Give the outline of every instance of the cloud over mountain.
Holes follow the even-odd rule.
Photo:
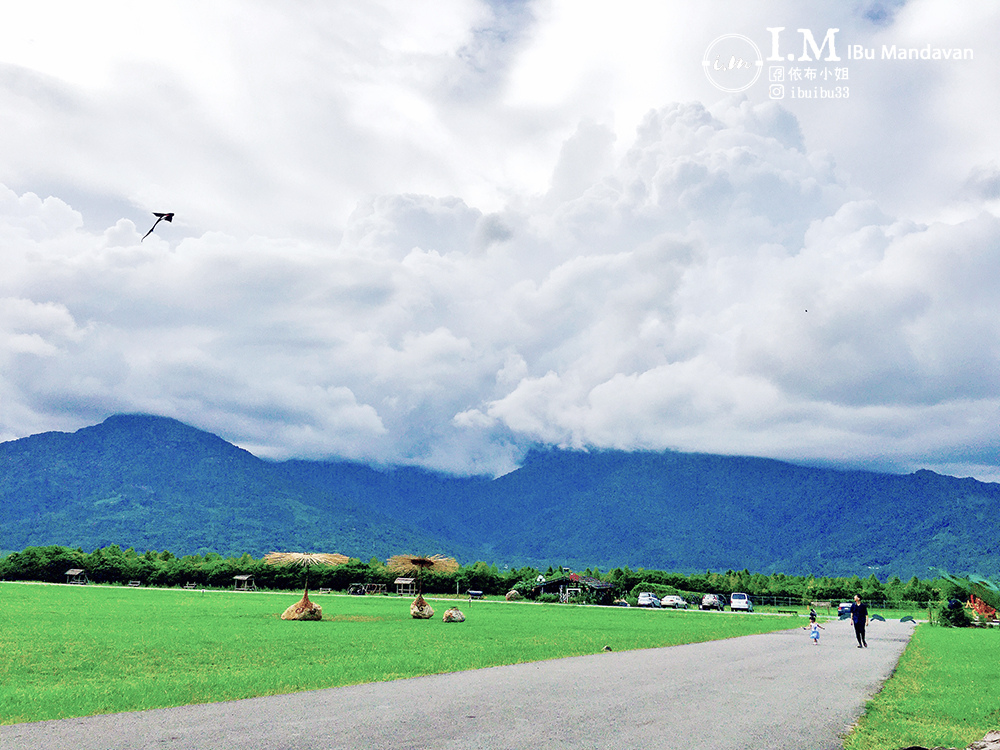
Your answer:
[[[21,429],[33,429],[60,412],[97,416],[109,409],[163,413],[219,430],[246,447],[274,456],[335,454],[380,461],[421,463],[457,471],[504,472],[534,441],[578,447],[663,448],[726,452],[910,466],[916,446],[930,443],[953,463],[977,464],[978,452],[995,441],[989,415],[997,413],[998,385],[981,374],[998,370],[997,291],[988,283],[1000,261],[1000,222],[989,214],[952,224],[921,225],[887,216],[842,180],[828,155],[806,150],[796,118],[776,104],[730,100],[711,110],[697,103],[669,105],[648,114],[621,160],[586,184],[534,197],[499,212],[485,213],[457,198],[407,194],[377,196],[358,205],[337,245],[206,233],[171,246],[156,234],[140,245],[141,228],[124,219],[100,235],[85,231],[78,213],[57,199],[3,191],[0,231],[13,240],[3,283],[4,400]],[[559,174],[585,175],[589,156],[573,142],[610,142],[585,125],[563,150]]]

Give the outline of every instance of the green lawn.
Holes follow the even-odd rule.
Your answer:
[[[712,613],[478,601],[457,603],[467,617],[465,624],[443,624],[441,614],[452,602],[430,600],[437,613],[431,621],[416,621],[409,617],[409,600],[396,597],[313,595],[325,613],[322,622],[284,622],[278,615],[301,594],[212,592],[92,586],[84,587],[0,583],[0,722],[4,724],[236,699],[594,653],[608,646],[617,651],[718,639],[801,626],[800,618]]]
[[[917,629],[894,674],[882,690],[869,704],[856,729],[845,742],[845,750],[887,750],[915,745],[928,747],[941,746],[962,748],[1000,726],[1000,629],[958,629],[921,625]]]

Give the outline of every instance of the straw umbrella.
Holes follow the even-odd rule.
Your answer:
[[[263,557],[266,564],[278,566],[299,566],[304,569],[305,585],[303,597],[298,603],[289,607],[283,615],[281,619],[321,619],[321,608],[313,603],[308,598],[308,580],[309,568],[316,565],[335,566],[348,562],[349,558],[341,554],[331,553],[275,552],[271,552]]]
[[[459,565],[455,559],[441,555],[426,556],[414,555],[396,555],[388,559],[388,567],[392,570],[402,573],[416,574],[418,589],[418,595],[411,608],[411,612],[429,612],[426,617],[432,616],[433,611],[422,597],[422,577],[425,571],[446,573],[455,571],[459,569]]]
[[[388,559],[388,567],[396,572],[416,574],[418,585],[418,593],[422,594],[422,575],[426,571],[445,573],[454,572],[460,569],[456,559],[439,555],[428,556],[410,555],[396,555]]]

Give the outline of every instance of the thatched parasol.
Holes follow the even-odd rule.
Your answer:
[[[412,555],[396,555],[388,559],[388,567],[392,570],[404,573],[415,573],[418,581],[418,595],[422,595],[422,574],[427,571],[446,573],[457,571],[460,567],[456,559],[439,555],[428,556]]]
[[[294,565],[303,567],[305,572],[305,583],[304,600],[308,601],[308,572],[309,568],[316,565],[331,566],[341,565],[349,561],[348,557],[340,554],[332,553],[275,552],[271,552],[264,556],[263,561],[269,565],[284,566]]]
[[[396,555],[388,559],[388,567],[393,570],[401,572],[407,572],[420,574],[424,571],[443,572],[441,573],[453,572],[459,569],[459,565],[455,559],[439,555],[428,556],[410,555]]]

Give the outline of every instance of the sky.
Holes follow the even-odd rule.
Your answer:
[[[495,476],[513,470],[531,447],[681,451],[762,456],[803,463],[906,473],[919,469],[1000,482],[1000,96],[1000,3],[937,0],[720,2],[547,0],[313,1],[0,2],[0,441],[93,425],[118,412],[176,417],[267,458],[347,459]],[[148,236],[156,212],[175,212]]]

